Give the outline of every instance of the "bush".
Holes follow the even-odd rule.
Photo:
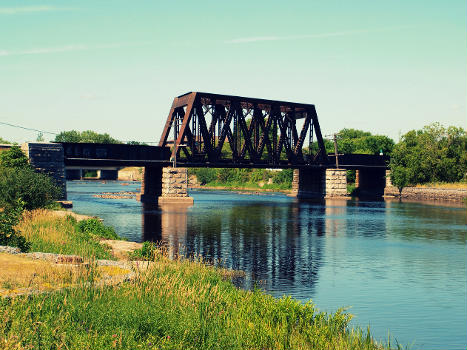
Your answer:
[[[196,176],[198,181],[201,185],[204,185],[211,182],[216,180],[216,171],[215,169],[207,168],[199,168],[195,173]]]
[[[422,130],[413,130],[403,135],[401,140],[395,147],[392,153],[390,166],[391,170],[391,177],[393,184],[400,189],[408,185],[413,185],[434,182],[457,182],[463,179],[467,172],[467,133],[464,129],[451,126],[446,128],[437,123],[425,126]]]
[[[30,248],[30,243],[26,241],[24,237],[20,235],[16,232],[15,227],[18,223],[21,217],[23,209],[23,203],[19,199],[15,205],[9,206],[3,210],[0,214],[0,245],[4,245],[17,247],[23,252],[27,252]]]
[[[273,178],[273,182],[279,184],[290,184],[291,185],[293,178],[293,169],[283,169],[282,171],[278,172],[277,171],[275,175]]]
[[[0,207],[5,207],[12,206],[20,200],[24,201],[24,209],[30,210],[50,206],[61,194],[61,189],[55,185],[50,177],[44,174],[37,173],[32,169],[28,167],[21,167],[19,168],[1,168],[0,173]]]
[[[134,250],[134,251],[129,254],[130,259],[133,260],[139,260],[154,261],[156,255],[159,251],[155,243],[154,242],[144,241],[143,244],[142,248]]]
[[[59,217],[47,210],[41,209],[25,212],[22,219],[16,227],[18,232],[28,240],[31,244],[31,250],[38,252],[62,254],[71,254],[93,259],[113,259],[110,247],[100,243],[99,237],[88,232],[82,232],[78,227],[76,219],[69,215],[65,217]]]
[[[0,166],[7,168],[22,168],[29,167],[28,159],[26,156],[18,146],[13,146],[7,150],[0,153]]]
[[[80,232],[85,234],[97,236],[101,238],[110,239],[121,239],[116,233],[114,229],[110,226],[106,226],[98,219],[93,218],[91,219],[83,220],[77,223],[76,226]]]

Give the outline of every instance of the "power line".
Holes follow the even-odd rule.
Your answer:
[[[6,125],[12,127],[14,127],[26,130],[38,132],[44,134],[58,135],[60,133],[46,131],[33,128],[30,128],[22,126],[9,123],[0,121],[0,124]],[[153,144],[157,144],[160,142],[156,141],[138,141],[142,143]],[[119,141],[125,143],[131,142],[136,140],[129,140],[127,141]]]
[[[24,127],[22,126],[9,123],[3,122],[0,121],[0,124],[3,124],[12,127],[20,128],[26,130],[39,132],[45,134],[49,134],[56,135],[59,133],[45,131],[32,128]]]

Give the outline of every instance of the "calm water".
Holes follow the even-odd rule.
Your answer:
[[[118,182],[68,182],[68,194],[76,212],[100,216],[121,235],[135,241],[151,240],[162,241],[174,247],[183,247],[188,254],[198,253],[208,258],[220,260],[228,267],[247,271],[247,277],[238,283],[249,289],[256,283],[275,296],[290,295],[302,300],[311,299],[323,311],[335,311],[337,307],[348,306],[354,317],[353,324],[365,327],[369,324],[376,339],[387,339],[388,331],[403,345],[410,344],[412,349],[465,349],[467,345],[467,268],[467,216],[465,208],[388,201],[372,202],[345,200],[329,200],[319,203],[300,202],[280,194],[270,195],[242,195],[219,191],[213,192],[191,191],[196,204],[189,208],[165,206],[161,208],[144,208],[135,199],[94,199],[93,194],[103,192],[136,191],[139,187],[139,182],[124,186]]]

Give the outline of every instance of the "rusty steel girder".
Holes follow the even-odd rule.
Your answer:
[[[316,111],[314,105],[198,92],[191,92],[174,98],[160,141],[159,146],[170,146],[172,151],[172,160],[183,166],[236,167],[260,167],[273,168],[296,167],[315,165],[325,165],[328,161]],[[301,124],[301,130],[297,131],[297,124]],[[307,148],[303,149],[306,141]]]

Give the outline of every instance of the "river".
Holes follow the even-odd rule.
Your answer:
[[[187,255],[201,254],[204,258],[221,262],[226,267],[246,271],[246,277],[235,282],[245,288],[259,286],[274,296],[290,295],[304,301],[311,299],[320,310],[331,312],[344,305],[354,317],[351,324],[366,328],[369,324],[374,338],[386,341],[390,332],[392,340],[415,349],[466,349],[467,342],[467,216],[465,207],[391,201],[328,200],[318,202],[300,202],[283,194],[247,195],[224,191],[190,191],[195,203],[192,207],[167,206],[161,207],[143,206],[134,199],[105,199],[92,196],[102,192],[137,191],[139,183],[126,184],[116,181],[68,181],[68,199],[73,201],[74,212],[99,216],[122,236],[133,241],[153,240],[165,243],[175,251],[183,250]]]

